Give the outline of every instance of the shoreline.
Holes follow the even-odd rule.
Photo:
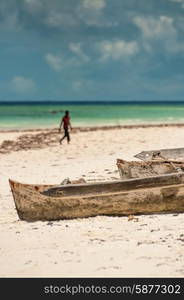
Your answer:
[[[148,128],[167,127],[184,127],[184,123],[143,123],[139,124],[135,124],[115,125],[106,125],[92,126],[94,125],[88,126],[74,126],[72,130],[72,132],[79,131],[83,132],[84,131],[90,131],[103,130],[122,129],[129,129],[144,128]],[[0,133],[27,132],[37,132],[54,131],[52,132],[58,131],[58,127],[53,127],[51,128],[32,128],[8,129],[0,129]]]
[[[50,146],[54,146],[58,144],[63,132],[59,133],[58,128],[48,128],[42,129],[39,128],[35,129],[17,129],[5,131],[0,130],[0,154],[5,154],[17,151],[28,150],[33,150],[46,148]],[[145,131],[146,136],[148,131],[149,131],[151,135],[154,135],[154,131],[166,130],[172,132],[172,131],[177,132],[177,130],[181,131],[184,126],[184,123],[160,123],[158,124],[143,124],[121,125],[96,126],[76,127],[72,127],[71,135],[78,136],[82,135],[86,135],[87,140],[88,138],[87,133],[90,132],[90,135],[94,134],[104,134],[104,132],[108,132],[104,135],[114,135],[114,130],[117,130],[117,132],[122,132],[122,136],[136,134],[134,132]],[[178,147],[184,147],[182,145]],[[177,146],[173,147],[177,148]]]

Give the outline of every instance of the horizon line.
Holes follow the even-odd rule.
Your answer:
[[[140,103],[147,104],[173,104],[184,103],[184,99],[182,100],[0,100],[0,105],[21,104],[27,104],[25,105],[34,104],[121,104],[137,104],[135,103],[142,104]]]

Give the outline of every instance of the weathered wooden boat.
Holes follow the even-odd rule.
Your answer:
[[[141,214],[179,212],[184,212],[184,173],[171,174],[144,178],[110,181],[90,183],[72,184],[56,186],[48,185],[36,185],[19,183],[9,179],[9,181],[18,215],[21,220],[31,221],[44,220],[53,220],[79,218],[101,215],[109,215],[113,216]]]
[[[184,162],[180,161],[175,161],[174,163],[170,161],[159,161],[155,160],[149,161],[128,161],[120,159],[117,159],[117,166],[119,171],[120,177],[120,178],[124,180],[132,178],[141,178],[159,175],[161,175],[173,173],[184,172]]]
[[[159,159],[176,160],[183,160],[184,162],[184,148],[174,148],[170,149],[162,149],[147,151],[143,151],[135,155],[134,157],[138,158],[141,160],[148,160]]]

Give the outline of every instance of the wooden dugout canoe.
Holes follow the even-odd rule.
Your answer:
[[[132,178],[141,178],[160,175],[168,174],[173,173],[184,172],[184,162],[180,161],[175,161],[174,163],[169,161],[157,161],[155,160],[143,162],[144,161],[126,161],[121,159],[117,159],[117,166],[119,171],[120,177],[120,178],[124,180]]]
[[[184,148],[173,148],[169,149],[162,149],[147,151],[143,151],[133,156],[141,160],[148,161],[146,160],[160,159],[164,159],[162,158],[169,160],[183,160],[184,162]]]
[[[163,213],[184,212],[184,173],[178,174],[170,174],[145,178],[100,182],[94,183],[72,184],[60,186],[22,184],[9,179],[9,181],[18,215],[21,220],[31,221],[46,220],[53,220],[79,218],[101,215],[119,216],[123,215],[138,214]]]

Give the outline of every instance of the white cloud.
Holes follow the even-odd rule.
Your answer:
[[[137,42],[134,41],[130,42],[126,42],[122,40],[119,40],[115,41],[104,41],[100,43],[97,45],[99,50],[101,53],[101,60],[106,60],[111,58],[112,59],[117,60],[126,57],[131,56],[136,54],[139,50]]]
[[[46,56],[45,54],[45,59],[48,64],[49,64],[51,68],[58,72],[62,70],[63,64],[61,57],[54,55],[50,53],[49,52]]]
[[[65,13],[58,11],[53,10],[49,12],[49,13],[46,17],[44,23],[52,27],[60,27],[62,25],[68,26],[72,26],[77,25],[77,22],[74,17],[70,14],[65,12]]]
[[[81,43],[70,43],[69,45],[69,49],[76,55],[81,58],[84,62],[88,62],[90,60],[88,56],[83,52],[81,45]]]
[[[82,0],[81,5],[82,6],[86,9],[95,10],[99,10],[103,9],[106,5],[106,4],[105,0]]]
[[[164,16],[160,16],[159,18],[147,17],[146,18],[140,17],[136,17],[133,19],[134,25],[135,23],[140,30],[141,30],[143,38],[143,45],[144,49],[151,52],[151,51],[156,50],[156,51],[160,49],[171,53],[175,53],[180,51],[184,51],[184,44],[183,42],[179,42],[178,37],[178,33],[175,27],[174,26],[174,19],[170,17]]]
[[[106,6],[106,0],[74,0],[70,1],[66,0],[21,0],[21,13],[31,15],[36,21],[36,23],[41,23],[49,27],[54,28],[61,29],[66,26],[80,26],[81,22],[91,26],[106,26],[110,27],[113,26],[117,26],[117,21],[109,21],[109,18],[103,13]],[[18,21],[21,22],[26,23],[26,18]],[[12,1],[17,2],[14,0],[0,0],[3,1]],[[34,22],[32,18],[30,22]],[[30,21],[28,17],[28,22]]]
[[[35,91],[36,87],[36,85],[34,81],[32,79],[21,76],[16,76],[12,79],[11,84],[13,89],[19,93],[26,93]]]
[[[106,6],[106,1],[104,0],[81,0],[78,6],[77,11],[77,15],[80,17],[78,18],[87,25],[89,26],[104,27],[116,26],[117,25],[116,22],[109,22],[109,21],[104,14],[104,9]]]
[[[156,19],[157,18],[149,17],[145,18],[141,17],[135,17],[133,20],[136,25],[140,28],[145,38],[156,38],[176,35],[176,31],[173,25],[173,19],[169,17],[165,16],[160,16],[160,17]]]

